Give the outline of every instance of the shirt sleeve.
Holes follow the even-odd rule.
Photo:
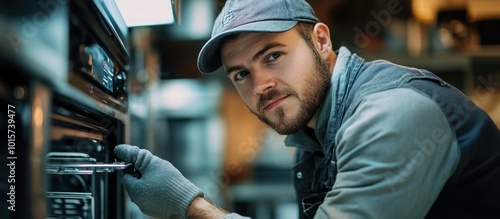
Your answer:
[[[405,88],[400,88],[369,95],[362,100],[353,114],[341,127],[335,137],[337,164],[338,171],[335,183],[316,213],[314,219],[351,218],[374,218],[395,219],[424,218],[446,182],[453,173],[460,158],[460,152],[454,135],[446,118],[441,110],[434,101],[413,90]]]

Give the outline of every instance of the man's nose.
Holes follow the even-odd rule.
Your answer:
[[[276,86],[276,82],[272,75],[266,72],[261,70],[256,70],[258,71],[253,71],[251,75],[253,84],[253,91],[255,95],[260,95],[265,93],[272,89]]]

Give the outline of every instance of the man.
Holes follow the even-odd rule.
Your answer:
[[[251,111],[279,133],[288,135],[285,144],[298,148],[294,176],[301,218],[500,218],[500,132],[489,116],[459,91],[426,70],[400,66],[382,60],[367,62],[344,47],[335,52],[332,48],[329,28],[318,20],[310,6],[303,0],[228,0],[215,22],[212,37],[201,50],[198,59],[198,67],[202,73],[211,73],[222,67]],[[120,145],[115,148],[116,157],[133,163],[143,176],[138,179],[126,174],[123,183],[131,198],[145,213],[155,216],[169,217],[174,214],[192,218],[243,218],[238,214],[225,212],[204,199],[202,191],[182,176],[180,172],[167,161],[158,158],[147,151],[131,145]]]

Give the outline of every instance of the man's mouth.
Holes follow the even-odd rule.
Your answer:
[[[265,110],[272,109],[276,107],[282,103],[289,95],[285,95],[287,96],[278,97],[280,98],[273,99],[269,101],[267,101],[263,108]]]

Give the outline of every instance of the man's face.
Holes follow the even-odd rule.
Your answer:
[[[297,27],[282,33],[242,33],[238,37],[227,42],[221,47],[221,55],[223,67],[249,109],[263,121],[280,134],[291,134],[305,127],[318,112],[325,97],[330,83],[331,73],[326,63],[320,56],[318,52],[301,37]]]

